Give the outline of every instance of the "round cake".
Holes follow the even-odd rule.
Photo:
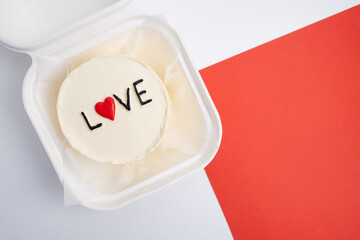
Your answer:
[[[74,70],[69,74],[62,84],[58,95],[57,108],[58,117],[62,131],[72,147],[88,158],[104,163],[121,164],[133,162],[144,157],[155,149],[161,140],[167,125],[170,109],[170,103],[167,91],[162,81],[151,68],[141,61],[137,59],[123,55],[104,55],[92,59]]]

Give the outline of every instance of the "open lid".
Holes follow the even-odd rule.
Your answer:
[[[96,21],[105,15],[110,14],[128,5],[132,0],[63,0],[59,1],[53,0],[0,0],[0,44],[17,51],[28,52],[44,45],[62,35],[91,22]]]

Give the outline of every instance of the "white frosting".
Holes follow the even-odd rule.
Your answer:
[[[139,160],[155,149],[160,142],[168,122],[170,101],[166,89],[159,77],[144,63],[134,58],[123,55],[103,55],[95,58],[83,64],[70,73],[61,86],[58,97],[57,106],[58,119],[63,133],[73,148],[89,158],[104,163],[122,164]],[[115,103],[115,117],[113,121],[98,114],[95,109],[96,103],[104,101],[108,97],[112,97]],[[139,95],[143,102],[151,98],[152,101],[142,106],[133,83],[140,79],[144,80],[136,86],[139,93],[144,90],[147,92]],[[129,98],[131,110],[127,110],[113,95],[117,95],[126,105],[127,102],[127,88],[129,88]],[[80,112],[84,112],[92,127],[102,122],[102,126],[91,131]]]

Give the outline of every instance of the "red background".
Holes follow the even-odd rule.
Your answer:
[[[223,125],[223,137],[219,153],[206,169],[210,180],[235,239],[360,239],[360,5],[350,9],[202,70],[201,74],[218,109]]]

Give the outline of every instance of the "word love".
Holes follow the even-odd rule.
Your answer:
[[[105,118],[107,118],[113,121],[114,121],[115,117],[115,102],[113,98],[112,97],[109,97],[105,98],[104,102],[100,102],[96,103],[95,108],[96,112],[101,116]],[[144,81],[142,80],[144,79],[139,79],[133,83],[133,87],[139,101],[140,105],[145,105],[153,101],[151,100],[153,99],[148,99],[144,101],[141,96],[142,95],[146,93],[146,90],[142,90],[139,92],[137,85]],[[120,98],[115,94],[113,94],[114,98],[128,111],[131,111],[130,98],[130,88],[127,88],[126,95],[126,103]],[[81,114],[85,121],[87,125],[91,131],[102,126],[102,122],[95,125],[91,125],[91,124],[83,111]]]

